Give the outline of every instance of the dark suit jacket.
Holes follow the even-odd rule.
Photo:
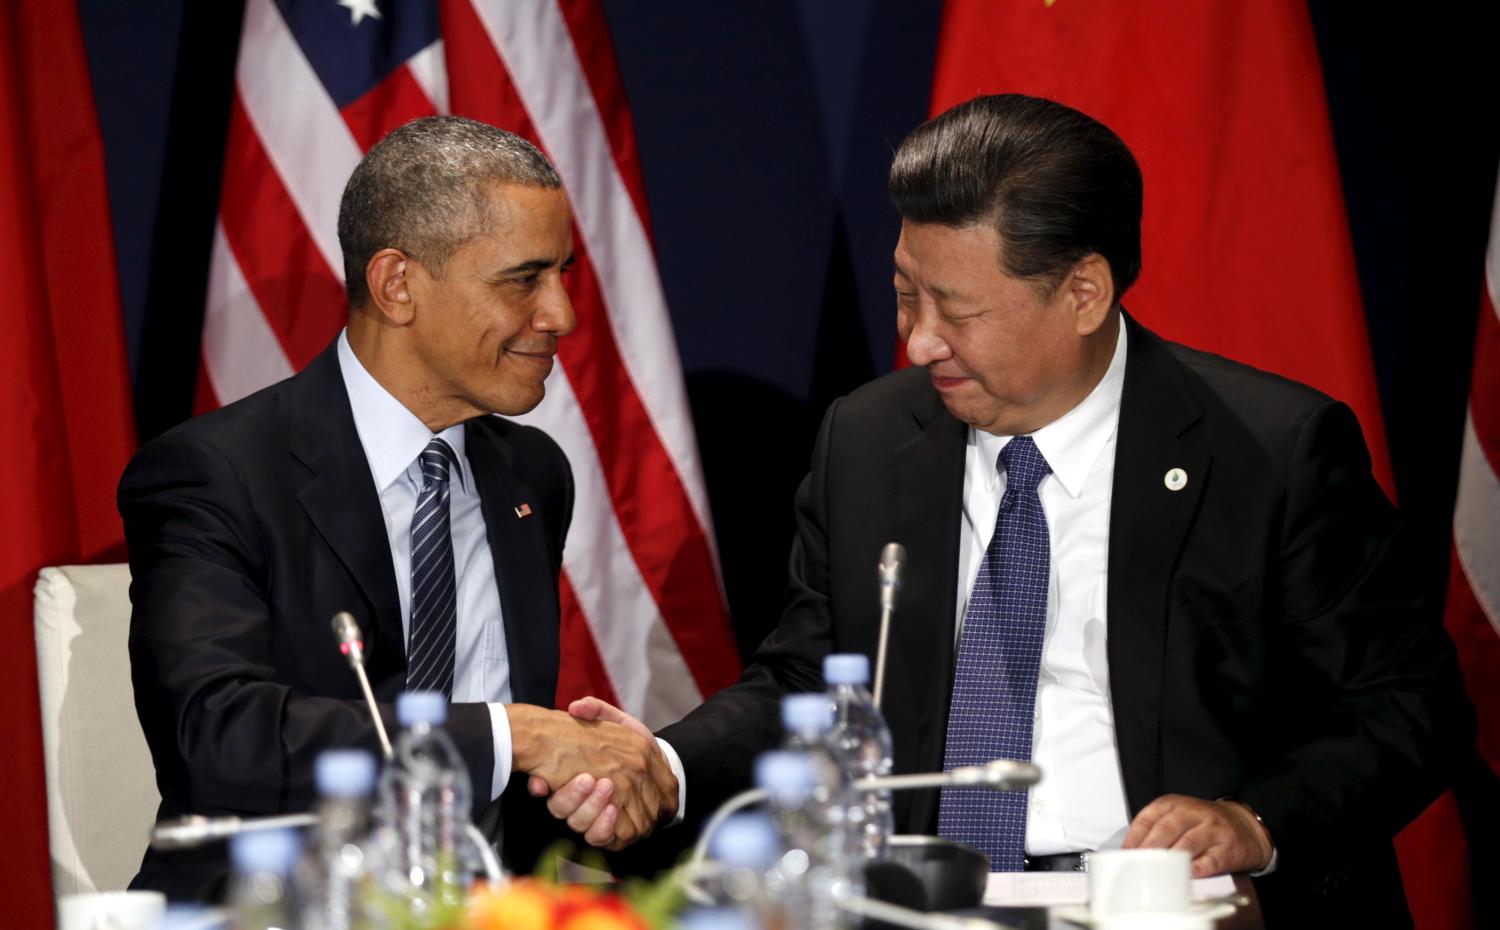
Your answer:
[[[1388,839],[1438,793],[1453,751],[1472,733],[1472,714],[1458,682],[1451,645],[1415,592],[1393,510],[1373,479],[1358,423],[1348,408],[1307,387],[1161,340],[1132,321],[1117,441],[1108,554],[1108,657],[1120,764],[1131,814],[1163,793],[1240,797],[1263,817],[1281,853],[1278,872],[1259,883],[1268,918],[1285,898],[1309,895],[1376,914],[1379,927],[1406,911]],[[948,413],[922,369],[883,376],[829,409],[796,504],[797,527],[785,613],[738,683],[660,734],[678,750],[685,765],[688,815],[698,819],[748,781],[753,756],[779,740],[777,702],[785,692],[821,688],[820,659],[830,651],[875,653],[879,612],[875,569],[883,543],[900,541],[910,553],[889,652],[884,709],[893,733],[897,773],[941,769],[954,664],[956,594],[966,427]],[[898,831],[936,832],[936,791],[895,796]],[[1171,492],[1162,479],[1173,466],[1187,471],[1187,487]]]
[[[339,651],[329,620],[340,609],[352,612],[364,633],[368,671],[388,728],[395,732],[393,699],[404,687],[406,661],[396,581],[378,496],[356,429],[333,346],[296,376],[174,429],[142,447],[125,472],[119,491],[132,571],[130,651],[137,708],[155,763],[163,819],[188,814],[252,816],[309,809],[314,799],[313,760],[329,747],[358,746],[378,752],[378,743],[354,674]],[[467,456],[478,486],[501,599],[514,701],[553,706],[558,666],[558,574],[573,503],[571,472],[562,451],[543,432],[495,417],[479,417],[465,425]],[[213,896],[225,869],[223,847],[168,854],[148,852],[133,887],[154,888],[182,898]],[[477,799],[488,799],[494,763],[490,718],[483,704],[454,704],[446,726],[468,764]],[[529,503],[532,515],[520,520],[512,508]],[[507,803],[526,798],[525,789],[505,792]]]

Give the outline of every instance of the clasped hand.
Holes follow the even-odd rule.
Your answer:
[[[628,714],[596,698],[575,700],[566,713],[535,708],[511,716],[516,769],[529,773],[528,789],[537,797],[548,796],[548,810],[591,844],[616,851],[650,834],[659,824],[671,821],[677,813],[678,783],[649,729]]]

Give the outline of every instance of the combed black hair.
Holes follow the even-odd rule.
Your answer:
[[[1016,94],[981,96],[954,107],[913,130],[897,150],[887,188],[899,212],[908,220],[958,227],[991,222],[1002,243],[1001,268],[1011,276],[1037,281],[1049,295],[1078,260],[1094,252],[1106,258],[1113,277],[1116,303],[1138,277],[1141,269],[1142,178],[1138,165],[1123,141],[1105,125],[1081,112],[1053,101]]]

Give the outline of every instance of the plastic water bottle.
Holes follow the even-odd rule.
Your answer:
[[[677,930],[759,930],[765,925],[759,924],[751,912],[731,907],[716,907],[692,910],[682,915],[675,924]]]
[[[775,864],[781,853],[780,841],[771,819],[763,813],[742,813],[730,817],[721,824],[711,838],[709,847],[710,859],[708,873],[696,881],[718,907],[739,908],[757,915],[759,923],[768,925],[775,922],[768,919],[766,913],[769,902],[764,886],[765,875]]]
[[[834,757],[828,742],[834,721],[834,705],[827,695],[820,693],[805,693],[785,696],[782,701],[782,721],[785,732],[783,748],[790,751],[807,753],[811,758],[817,780],[816,795],[820,801],[831,801],[848,781],[848,776]]]
[[[784,749],[806,753],[814,765],[817,782],[813,796],[820,820],[827,825],[829,853],[835,863],[839,890],[854,894],[863,893],[863,863],[866,858],[862,841],[864,808],[856,802],[850,787],[851,773],[836,757],[831,747],[834,719],[834,703],[825,693],[810,693],[784,696],[782,706],[783,724],[787,733]]]
[[[298,885],[303,903],[303,930],[346,930],[362,924],[360,893],[369,875],[370,804],[375,785],[376,765],[374,757],[364,750],[325,750],[315,761],[315,779],[321,799],[318,809],[319,820],[312,842],[298,871]]]
[[[397,712],[402,731],[394,748],[394,755],[380,776],[379,800],[383,831],[383,869],[386,883],[392,891],[407,897],[415,914],[421,917],[437,909],[459,906],[471,878],[467,865],[465,829],[470,817],[472,791],[464,761],[442,727],[446,719],[447,697],[437,692],[407,692],[398,697]]]
[[[867,688],[870,678],[869,658],[862,654],[833,654],[825,657],[823,669],[834,711],[834,721],[828,744],[835,759],[852,780],[890,774],[892,767],[892,737],[885,721]],[[852,802],[857,808],[849,811],[846,821],[855,829],[859,853],[866,859],[883,859],[894,827],[889,791],[852,792]]]
[[[863,894],[857,860],[848,855],[846,834],[831,816],[838,808],[825,799],[820,769],[824,768],[815,752],[785,750],[763,754],[757,761],[756,772],[757,785],[768,792],[768,805],[781,842],[782,856],[765,877],[765,894],[777,904],[785,926],[815,930],[852,926],[856,921],[836,905],[842,896]]]
[[[283,828],[247,831],[231,837],[229,852],[233,872],[230,899],[235,930],[285,930],[297,926],[295,922],[299,907],[292,883],[292,874],[302,852],[302,841],[295,831]]]

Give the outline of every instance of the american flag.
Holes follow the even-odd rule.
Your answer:
[[[739,665],[721,588],[707,500],[670,319],[654,259],[633,127],[600,2],[585,0],[247,0],[235,85],[203,333],[199,407],[222,405],[292,374],[325,348],[347,318],[335,217],[344,183],[364,152],[394,127],[415,118],[444,112],[467,116],[516,132],[546,150],[560,172],[574,212],[576,261],[568,286],[579,324],[563,341],[543,404],[523,419],[546,430],[567,452],[576,480],[576,507],[564,557],[559,702],[590,693],[618,703],[653,726],[674,720],[736,677]]]

